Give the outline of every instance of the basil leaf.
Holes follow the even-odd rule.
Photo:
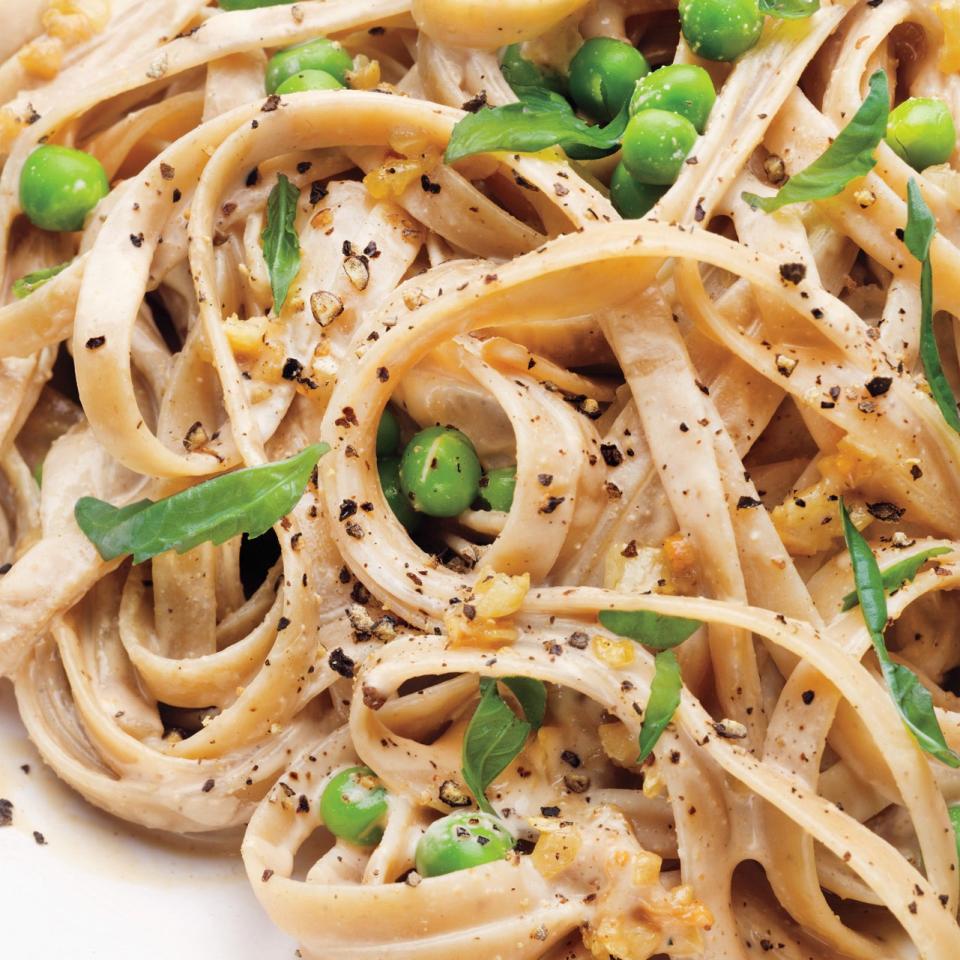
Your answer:
[[[910,668],[891,661],[884,637],[887,619],[887,607],[882,578],[875,556],[864,538],[852,523],[845,505],[841,499],[840,508],[844,536],[851,558],[858,598],[882,672],[893,700],[905,724],[923,750],[950,767],[960,767],[960,756],[948,747],[938,723],[930,694]]]
[[[294,226],[299,191],[284,174],[279,174],[277,183],[271,190],[268,198],[266,226],[261,235],[264,256],[268,269],[274,301],[273,309],[275,314],[279,314],[286,299],[291,283],[299,271],[301,263],[299,239]]]
[[[945,420],[955,431],[960,432],[960,418],[955,397],[943,370],[933,327],[933,285],[932,264],[929,253],[931,244],[936,232],[936,221],[925,201],[915,179],[911,178],[908,184],[908,220],[904,235],[904,242],[913,256],[921,262],[921,315],[919,353],[924,373],[933,396]]]
[[[617,611],[605,610],[599,612],[598,617],[601,624],[613,633],[632,639],[654,649],[663,650],[677,646],[683,642],[702,625],[701,621],[658,614],[650,611]]]
[[[98,499],[85,497],[78,501],[74,510],[77,523],[106,561],[131,553],[136,564],[171,549],[182,553],[206,541],[220,544],[242,532],[253,538],[263,533],[294,507],[302,495],[317,461],[330,448],[325,444],[315,444],[286,460],[238,470],[209,480],[160,501],[144,500],[120,509]]]
[[[744,192],[742,198],[753,207],[769,213],[789,204],[832,197],[843,191],[850,182],[864,176],[872,170],[876,163],[874,152],[885,135],[890,105],[887,75],[882,69],[872,75],[869,82],[869,93],[851,120],[822,155],[805,169],[795,175],[772,198]]]
[[[545,685],[542,681],[532,678],[518,676],[502,678],[502,683],[511,690],[521,705],[526,721],[530,724],[533,731],[538,730],[542,725],[546,712],[547,694]]]
[[[461,762],[464,781],[473,794],[480,808],[491,814],[496,814],[485,795],[485,790],[521,751],[531,731],[531,724],[519,719],[498,694],[496,680],[485,678],[480,681],[481,695],[480,702],[468,726],[463,740]]]
[[[672,719],[681,699],[682,680],[678,662],[672,650],[667,650],[655,655],[655,671],[639,737],[639,745],[640,753],[636,762],[641,764],[649,756],[660,737]]]
[[[450,164],[464,157],[483,152],[502,151],[534,153],[559,143],[565,147],[611,150],[618,146],[629,118],[627,104],[607,126],[592,126],[577,117],[569,103],[560,95],[545,89],[528,90],[521,102],[468,114],[455,125],[444,156],[445,163]]]
[[[504,48],[501,64],[501,73],[515,94],[522,100],[530,93],[540,90],[552,91],[562,95],[566,93],[566,78],[554,71],[542,68],[522,56],[521,52],[521,44],[517,43]]]
[[[927,549],[897,562],[881,572],[883,587],[887,594],[894,592],[915,578],[921,567],[929,559],[951,552],[951,548],[941,546]],[[844,596],[841,609],[845,611],[851,609],[859,603],[855,590]]]
[[[955,837],[955,842],[957,847],[958,857],[960,859],[960,805],[950,805],[948,810]]]
[[[16,299],[23,299],[68,267],[72,261],[68,261],[57,265],[30,273],[14,281],[12,285],[12,291]]]
[[[780,19],[806,19],[818,11],[820,7],[820,0],[759,0],[758,6],[761,13]]]

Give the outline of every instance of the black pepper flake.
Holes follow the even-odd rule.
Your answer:
[[[174,188],[172,195],[172,199],[175,204],[180,201],[182,197],[182,194],[179,188]]]
[[[910,468],[911,477],[916,480],[921,478],[923,474],[921,468],[917,465],[913,463]]]
[[[812,690],[805,690],[801,695],[802,702],[806,705],[810,705],[814,701],[815,697],[815,692]]]
[[[465,618],[469,621],[475,620],[476,615],[476,608],[473,604],[467,603],[462,604],[462,610]]]
[[[563,750],[561,753],[561,758],[565,763],[574,768],[578,768],[581,764],[581,759],[575,752],[568,750]]]
[[[296,810],[297,813],[309,813],[310,809],[310,805],[309,800],[305,794],[301,794],[298,799],[298,804]]]
[[[106,342],[106,337],[101,335],[89,338],[85,344],[86,349],[94,350],[103,346]]]
[[[560,815],[560,806],[541,806],[541,816],[552,818]]]
[[[873,518],[886,522],[894,522],[899,521],[905,512],[905,508],[901,508],[890,502],[867,503],[867,510]]]
[[[285,630],[291,623],[290,619],[282,615],[278,620],[277,627],[278,632]]]
[[[551,514],[565,501],[565,497],[549,497],[545,504],[540,507],[538,512],[542,514]]]
[[[369,258],[374,259],[378,258],[381,254],[375,241],[371,241],[363,248],[363,254]]]
[[[302,374],[303,366],[301,362],[297,359],[288,357],[283,366],[281,374],[283,378],[289,381],[294,381],[299,379]]]
[[[811,311],[811,315],[816,319],[821,319],[824,315],[823,310],[819,308],[813,308]]]
[[[377,379],[381,382],[387,382],[389,379],[389,372],[388,367],[382,366],[376,370]]]
[[[47,845],[47,841],[42,833],[38,831],[34,830],[33,833],[33,837],[37,845],[44,846],[42,845]]]
[[[362,605],[368,603],[371,598],[371,594],[364,584],[357,580],[351,590],[350,597],[353,602]],[[341,582],[345,583],[349,582],[350,576],[344,567],[344,571],[347,575],[345,580],[341,573]]]
[[[638,556],[638,550],[636,540],[631,539],[621,552],[621,555],[626,558],[634,558]]]
[[[327,196],[328,190],[321,181],[318,180],[311,183],[310,188],[309,200],[311,205],[315,205],[322,199]]]
[[[302,161],[297,164],[296,168],[298,173],[303,174],[307,173],[312,167],[312,162],[308,161]]]
[[[694,214],[694,218],[697,223],[701,222],[705,219],[706,213],[704,207],[699,199],[696,204]]]
[[[535,185],[520,175],[515,173],[514,178],[516,184],[523,189],[533,192],[539,192],[539,188]]]
[[[339,519],[341,522],[353,516],[357,513],[357,503],[351,499],[346,499],[341,502],[339,513]]]
[[[0,827],[10,826],[13,821],[13,814],[14,804],[8,799],[4,798],[0,798]]]
[[[548,486],[552,483],[553,479],[553,475],[545,473],[540,473],[537,478],[539,483],[543,486]]]
[[[211,792],[215,785],[214,779],[210,778],[205,781],[202,787],[202,792],[207,793]]]
[[[519,854],[522,855],[531,855],[535,847],[535,843],[528,839],[524,838],[520,838],[515,841],[513,849]]]
[[[349,522],[345,528],[345,532],[351,537],[355,539],[362,539],[364,536],[364,532],[360,525],[354,522]]]
[[[134,247],[141,248],[144,241],[144,236],[142,232],[137,234],[130,234],[129,237],[130,241]]]
[[[421,175],[420,181],[422,190],[427,193],[435,195],[441,193],[441,185],[430,180],[429,176],[425,173]]]
[[[888,392],[892,383],[892,377],[876,376],[866,383],[866,388],[871,397],[875,397],[880,396]]]
[[[601,443],[600,448],[600,452],[606,464],[611,467],[616,467],[623,463],[623,455],[616,444],[608,443]]]
[[[897,228],[895,231],[895,235],[899,241],[904,241],[905,237],[905,232],[903,228]]]
[[[165,162],[161,162],[159,168],[162,179],[168,181],[173,180],[175,176],[175,168]]]
[[[575,631],[567,640],[568,645],[576,649],[582,650],[587,648],[589,641],[588,635],[584,632],[580,631]]]
[[[280,103],[280,96],[276,94],[270,94],[261,107],[261,112],[271,112],[276,111]]]
[[[355,663],[353,659],[346,655],[342,649],[338,647],[332,651],[329,656],[328,661],[330,668],[343,677],[353,679],[354,673]]]
[[[383,26],[375,26],[368,29],[368,34],[375,36],[383,35],[386,31],[386,28]]]
[[[369,685],[364,684],[362,688],[362,696],[364,705],[369,709],[375,711],[380,709],[386,703],[386,697],[375,688]]]
[[[245,179],[245,186],[249,188],[254,186],[260,181],[260,173],[258,167],[255,167],[250,170]]]
[[[681,422],[679,426],[680,431],[684,433],[688,432],[689,431],[689,427],[688,426],[685,422]]]
[[[788,262],[780,265],[779,272],[781,277],[784,282],[796,285],[803,281],[806,278],[807,268],[805,264],[798,262]]]
[[[480,90],[476,95],[463,103],[461,109],[467,112],[476,113],[487,104],[487,95],[485,90]]]
[[[449,779],[441,783],[438,794],[441,801],[448,806],[455,808],[469,806],[473,803],[472,797],[464,791],[455,780]]]
[[[261,878],[261,882],[268,882],[274,874],[274,870],[267,868],[263,872]]]
[[[761,507],[762,503],[760,500],[750,496],[744,495],[739,498],[737,504],[737,509],[749,509]]]

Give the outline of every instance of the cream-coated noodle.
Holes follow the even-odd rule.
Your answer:
[[[960,182],[950,116],[960,117],[960,5],[954,0],[765,0],[724,61],[698,58],[691,37],[726,0],[682,0],[647,0],[312,0],[271,6],[202,0],[0,0],[0,220],[0,670],[13,679],[21,717],[46,763],[90,802],[133,823],[185,834],[247,825],[241,851],[255,896],[306,957],[351,960],[646,960],[650,957],[954,960],[960,953],[958,856],[950,809],[960,802],[957,613],[960,439],[950,423],[960,309]],[[639,159],[571,144],[568,133],[630,139],[642,124],[588,127],[563,101],[573,56],[601,36],[631,42],[658,72],[670,63],[702,66],[717,93],[705,125],[664,183],[638,178]],[[200,491],[210,478],[287,459],[319,443],[329,445],[296,505],[254,538],[255,497],[227,533],[164,543],[136,565],[77,522],[82,497],[121,507]],[[934,101],[941,142],[924,133],[922,165],[901,112],[869,143],[866,171],[771,213],[743,194],[772,198],[864,118],[881,70],[881,113],[914,97]],[[38,147],[71,146],[97,159],[110,183],[80,230],[39,228],[28,182]],[[323,88],[269,94],[263,78],[276,51],[321,37],[352,67]],[[521,96],[526,124],[512,141],[444,160],[449,143]],[[924,552],[903,576],[886,575],[886,631],[870,628],[885,591],[869,576]],[[937,229],[924,267],[913,233],[928,208]],[[566,139],[523,140],[562,114]],[[650,211],[628,209],[632,189],[649,198]],[[643,119],[687,130],[677,113]],[[872,549],[841,524],[841,504]],[[290,287],[276,292],[284,256]]]

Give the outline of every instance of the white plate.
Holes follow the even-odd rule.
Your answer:
[[[159,833],[134,828],[91,807],[44,766],[18,718],[11,683],[0,680],[0,796],[14,802],[14,825],[0,829],[0,955],[18,960],[256,960],[294,960],[295,944],[274,928],[250,891],[239,855],[239,835],[229,851],[211,850],[209,844],[184,842]],[[42,833],[46,843],[41,846],[34,839],[33,830]]]

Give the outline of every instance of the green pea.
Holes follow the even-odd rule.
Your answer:
[[[609,37],[595,37],[586,41],[571,60],[569,74],[569,85],[571,94],[578,107],[599,121],[606,122],[612,119],[629,100],[637,81],[651,71],[644,56],[629,43]]]
[[[624,134],[622,152],[622,162],[635,180],[642,184],[668,186],[676,180],[687,157],[697,138],[696,129],[690,121],[678,114],[663,110],[649,109],[635,114],[629,121]]]
[[[282,50],[274,54],[269,60],[266,72],[265,83],[267,94],[276,93],[280,84],[297,74],[309,70],[321,70],[329,74],[342,84],[346,85],[346,73],[354,68],[352,59],[339,42],[320,37]]]
[[[704,131],[708,118],[716,98],[715,88],[709,74],[700,66],[689,64],[672,64],[660,68],[639,81],[632,96],[629,109],[631,115],[646,109],[661,109],[677,113],[689,120],[701,135]]]
[[[422,430],[412,438],[403,452],[400,467],[400,480],[403,491],[418,511],[434,517],[453,517],[470,507],[478,492],[481,468],[475,449],[467,436],[452,428],[437,426]]]
[[[31,153],[24,164],[20,178],[20,204],[25,214],[36,227],[52,231],[73,231],[82,229],[87,215],[110,190],[106,172],[98,160],[90,154],[70,148],[56,145],[41,145]]]
[[[490,471],[480,479],[480,499],[487,509],[506,512],[511,509],[515,491],[516,481],[516,466],[511,466]]]
[[[415,859],[417,873],[424,877],[435,877],[504,859],[513,847],[515,841],[498,819],[486,813],[465,811],[452,814],[433,822],[418,842]]]
[[[387,811],[387,792],[372,770],[364,766],[354,766],[342,771],[331,779],[323,791],[320,804],[320,814],[327,829],[337,837],[361,846],[372,846],[377,844],[382,837]]]
[[[219,4],[220,8],[227,11],[255,9],[261,7],[289,4],[296,0],[219,0]]]
[[[378,470],[381,486],[385,499],[396,517],[409,533],[413,533],[419,525],[420,517],[403,491],[400,484],[400,459],[396,457],[383,457],[378,459]]]
[[[344,89],[343,85],[334,77],[324,70],[303,70],[286,79],[277,87],[275,92],[280,95],[317,90],[335,90]]]
[[[920,172],[930,166],[948,162],[956,147],[957,135],[953,118],[948,107],[943,101],[931,98],[910,98],[894,109],[889,116],[886,134],[886,141],[901,159]]]
[[[665,187],[638,183],[631,175],[621,161],[614,170],[610,184],[610,194],[612,203],[619,214],[626,219],[639,219],[646,215],[655,205],[665,192]]]
[[[400,444],[400,428],[399,423],[394,413],[388,405],[384,410],[379,423],[376,438],[376,452],[378,457],[394,456],[398,451]]]
[[[757,0],[680,0],[679,9],[683,34],[694,53],[706,59],[716,61],[732,61],[753,47],[759,39],[763,28],[764,18],[758,7]]]

